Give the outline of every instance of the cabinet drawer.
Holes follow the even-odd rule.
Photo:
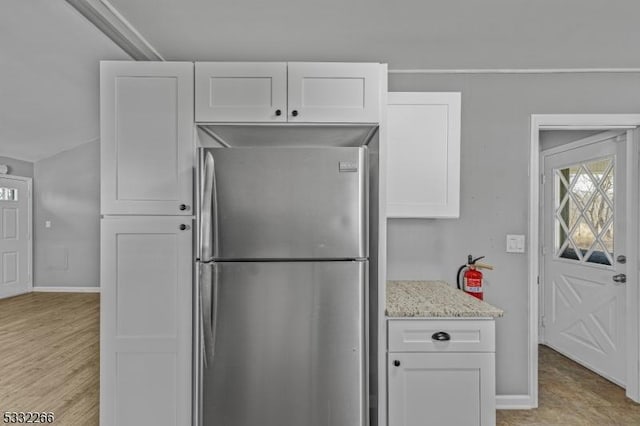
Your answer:
[[[395,352],[495,352],[495,324],[493,320],[388,320],[388,350]],[[448,340],[437,340],[438,332],[440,337]]]

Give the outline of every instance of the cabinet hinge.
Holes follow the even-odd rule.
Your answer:
[[[544,174],[541,174],[540,177],[540,184],[543,185],[545,184],[546,179]]]
[[[541,318],[541,327],[546,327],[546,317],[543,315]]]
[[[539,286],[540,282],[540,278],[541,277],[537,276],[537,283]]]

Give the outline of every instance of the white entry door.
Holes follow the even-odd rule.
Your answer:
[[[626,370],[625,335],[625,240],[626,192],[625,169],[626,131],[610,131],[543,152],[544,174],[542,214],[544,218],[543,275],[543,313],[542,322],[545,344],[618,384],[624,387]]]
[[[31,204],[30,197],[30,188],[31,184],[29,179],[1,176],[0,181],[0,299],[31,291],[32,284],[31,271],[31,225],[29,208]]]

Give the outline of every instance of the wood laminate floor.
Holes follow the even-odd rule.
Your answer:
[[[85,426],[99,425],[99,295],[87,293],[32,293],[0,300],[0,413],[10,411],[55,412],[54,425]]]
[[[56,419],[53,425],[86,426],[98,425],[99,411],[99,295],[71,293],[33,293],[0,300],[0,411],[50,411],[55,413]],[[592,425],[597,426],[640,425],[640,406],[626,398],[623,389],[545,346],[539,346],[539,408],[532,410],[498,410],[497,415],[497,426],[554,425]]]
[[[625,397],[625,390],[546,346],[539,345],[539,408],[532,410],[497,410],[497,426],[541,425],[562,425],[625,426],[640,425],[640,406]]]

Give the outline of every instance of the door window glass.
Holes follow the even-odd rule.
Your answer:
[[[14,188],[12,188],[0,187],[0,201],[18,201],[18,190]]]
[[[612,265],[614,242],[614,180],[615,166],[614,157],[613,156],[576,164],[563,168],[554,170],[555,187],[555,253],[557,257],[583,262]]]

